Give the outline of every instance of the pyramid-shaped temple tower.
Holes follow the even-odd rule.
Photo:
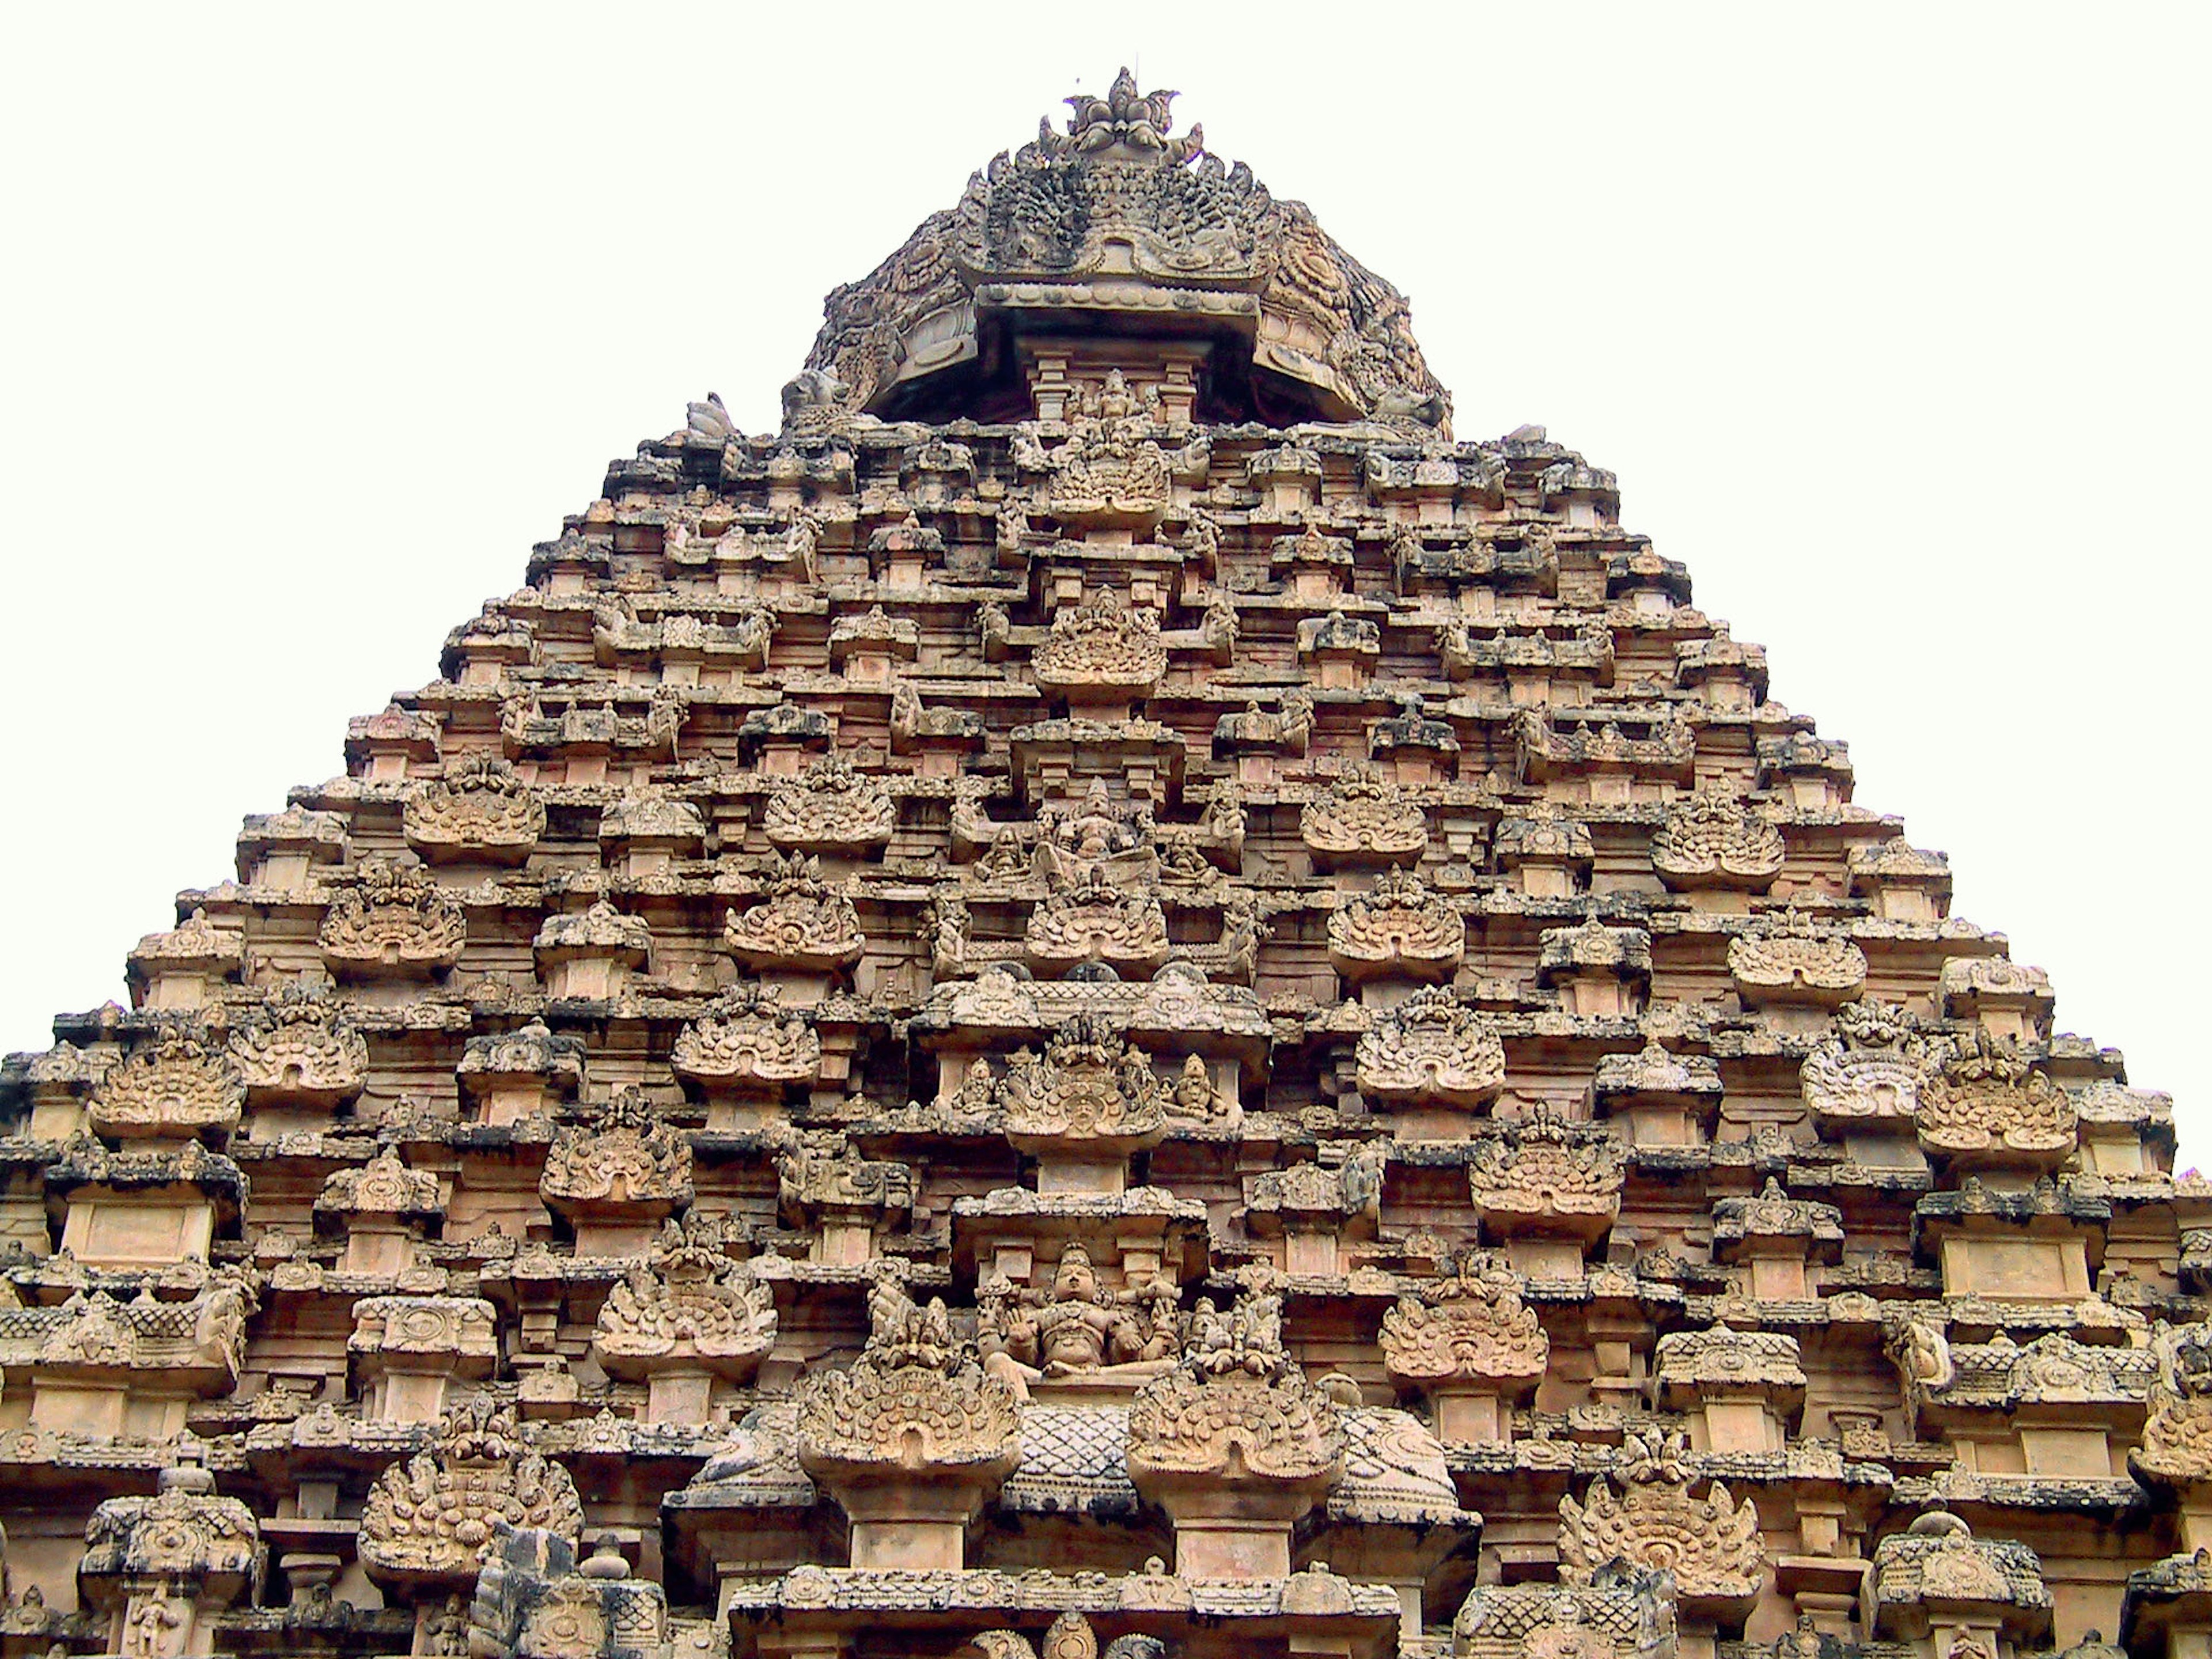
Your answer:
[[[244,823],[235,871],[129,952],[131,1006],[71,1016],[0,1078],[0,1519],[6,1529],[3,1659],[453,1656],[483,1659],[1996,1659],[2212,1652],[2212,1187],[2172,1178],[2170,1103],[2127,1085],[2118,1053],[2053,1031],[2050,983],[1948,908],[1948,867],[1854,797],[1845,749],[1770,698],[1765,655],[1694,605],[1685,568],[1620,525],[1614,479],[1534,429],[1458,441],[1397,291],[1124,77],[981,173],[864,281],[839,290],[774,434],[740,433],[714,399],[610,470],[599,497],[530,556],[525,584],[447,636],[437,680],[350,726],[343,774]]]

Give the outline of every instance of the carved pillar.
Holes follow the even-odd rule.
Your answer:
[[[213,1475],[195,1459],[163,1470],[155,1497],[113,1498],[99,1504],[86,1529],[87,1548],[77,1571],[83,1605],[106,1620],[104,1652],[132,1659],[194,1659],[215,1651],[211,1616],[246,1595],[261,1575],[263,1558],[254,1515],[241,1500],[215,1496]]]

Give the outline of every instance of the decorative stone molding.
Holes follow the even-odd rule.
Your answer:
[[[2077,1111],[2071,1097],[2018,1054],[1993,1045],[1979,1034],[1972,1048],[1948,1058],[1922,1085],[1914,1121],[1923,1150],[1957,1169],[2012,1169],[2041,1172],[2055,1169],[2075,1154],[2078,1133]]]
[[[427,860],[435,863],[470,860],[501,865],[524,864],[545,831],[546,814],[543,802],[503,757],[477,752],[448,764],[444,780],[425,785],[410,796],[404,807],[404,826],[408,845]]]
[[[1711,1454],[1782,1452],[1790,1427],[1802,1411],[1808,1383],[1797,1339],[1778,1332],[1738,1331],[1721,1323],[1704,1330],[1674,1332],[1659,1337],[1655,1353],[1655,1373],[1662,1405],[1691,1413],[1700,1431],[1703,1449]]]
[[[1299,1370],[1283,1347],[1279,1295],[1253,1291],[1226,1311],[1201,1297],[1188,1322],[1179,1367],[1139,1390],[1131,1407],[1127,1459],[1129,1477],[1143,1497],[1165,1509],[1176,1527],[1176,1574],[1186,1577],[1269,1578],[1288,1574],[1290,1530],[1342,1477],[1346,1438],[1335,1407]]]
[[[355,1370],[364,1380],[364,1417],[392,1424],[435,1421],[446,1409],[449,1383],[459,1377],[479,1382],[491,1376],[499,1358],[497,1313],[489,1302],[473,1297],[430,1296],[368,1297],[354,1305],[355,1328],[346,1346]]]
[[[191,1137],[226,1138],[238,1125],[246,1098],[245,1085],[224,1047],[204,1028],[172,1018],[105,1073],[94,1088],[87,1106],[87,1121],[94,1133],[116,1139],[175,1141]]]
[[[1580,1502],[1571,1494],[1560,1499],[1561,1577],[1570,1584],[1590,1584],[1600,1570],[1619,1560],[1638,1568],[1673,1573],[1683,1607],[1704,1616],[1740,1620],[1749,1610],[1765,1583],[1767,1561],[1756,1513],[1749,1500],[1736,1504],[1723,1483],[1713,1481],[1704,1497],[1692,1497],[1693,1478],[1684,1443],[1654,1428],[1630,1435],[1614,1468],[1622,1485],[1617,1489],[1603,1476],[1594,1481]]]
[[[1165,1092],[1146,1056],[1102,1017],[1085,1014],[1070,1019],[1054,1030],[1042,1058],[1017,1054],[994,1087],[1007,1138],[1018,1149],[1040,1158],[1039,1190],[1119,1190],[1126,1158],[1158,1141],[1165,1131]]]
[[[592,1357],[609,1376],[650,1385],[647,1420],[706,1422],[712,1378],[738,1385],[749,1381],[776,1338],[778,1322],[771,1288],[726,1254],[719,1231],[689,1216],[682,1226],[668,1221],[645,1261],[631,1267],[602,1304],[592,1340]]]
[[[870,1334],[866,1347],[851,1369],[808,1371],[799,1385],[798,1450],[801,1468],[835,1495],[852,1521],[852,1555],[855,1567],[959,1568],[966,1523],[1020,1462],[1020,1405],[1008,1382],[984,1370],[971,1344],[957,1342],[942,1300],[918,1308],[890,1272],[878,1272],[869,1294]]]
[[[508,1124],[526,1116],[550,1111],[557,1103],[573,1098],[580,1085],[586,1049],[582,1039],[570,1033],[554,1033],[542,1020],[534,1018],[514,1030],[469,1038],[456,1072],[461,1096],[478,1102],[486,1124]]]
[[[1717,887],[1760,894],[1767,890],[1783,868],[1787,849],[1783,837],[1774,823],[1727,796],[1699,793],[1671,806],[1651,845],[1652,866],[1671,889],[1681,891]]]
[[[897,825],[896,803],[879,783],[857,771],[847,760],[834,755],[817,759],[799,779],[778,787],[769,799],[763,816],[763,830],[772,846],[808,853],[861,856],[888,843]]]
[[[678,1077],[700,1088],[713,1102],[725,1105],[728,1121],[713,1123],[714,1127],[734,1127],[759,1119],[781,1099],[787,1088],[815,1085],[822,1071],[823,1045],[814,1024],[804,1012],[782,1008],[769,988],[742,985],[726,995],[704,1014],[684,1025],[674,1042],[670,1064]]]
[[[1728,966],[1736,992],[1747,1006],[1793,1005],[1834,1007],[1857,997],[1867,978],[1865,954],[1847,936],[1822,927],[1808,915],[1793,909],[1779,916],[1769,915],[1748,931],[1733,936],[1728,948]]]
[[[582,1530],[583,1515],[574,1483],[565,1468],[529,1448],[509,1410],[481,1395],[447,1413],[429,1448],[386,1470],[369,1489],[360,1522],[358,1547],[362,1565],[376,1583],[410,1601],[472,1583],[494,1553],[499,1522],[550,1532],[572,1545]]]
[[[725,945],[740,961],[755,969],[790,970],[804,974],[828,974],[845,970],[859,961],[866,945],[852,900],[823,881],[817,858],[795,854],[775,867],[766,883],[763,901],[742,912],[729,911],[724,933]]]
[[[1545,1374],[1550,1354],[1550,1340],[1522,1296],[1518,1277],[1507,1270],[1470,1255],[1462,1257],[1451,1276],[1403,1292],[1383,1316],[1379,1339],[1385,1364],[1393,1381],[1420,1389],[1434,1402],[1437,1437],[1449,1443],[1499,1443],[1508,1438],[1509,1414],[1500,1407],[1527,1399]]]
[[[597,1550],[579,1565],[570,1540],[556,1532],[514,1527],[502,1520],[495,1525],[493,1547],[480,1573],[468,1613],[465,1651],[475,1659],[669,1659],[671,1646],[665,1593],[659,1584],[634,1577],[610,1534],[603,1534]]]
[[[1579,1016],[1616,1018],[1633,1017],[1639,1011],[1651,977],[1650,935],[1643,928],[1607,927],[1594,917],[1577,927],[1544,929],[1539,938],[1537,983],[1559,991],[1565,1011]]]
[[[1847,1133],[1853,1130],[1893,1128],[1911,1124],[1916,1119],[1922,1093],[1936,1073],[1939,1054],[1904,1011],[1878,1001],[1863,1000],[1843,1005],[1835,1014],[1837,1034],[1820,1043],[1806,1059],[1801,1075],[1802,1091],[1816,1124],[1826,1133]]]
[[[1074,1379],[1087,1382],[1146,1381],[1161,1373],[1180,1350],[1176,1288],[1172,1280],[1156,1277],[1117,1293],[1108,1291],[1097,1274],[1090,1252],[1079,1240],[1065,1244],[1046,1285],[1019,1290],[1000,1274],[987,1278],[978,1288],[978,1334],[986,1368],[1013,1382],[1025,1400],[1030,1384]]]
[[[1560,815],[1555,811],[1510,812],[1500,819],[1492,836],[1492,853],[1498,867],[1515,875],[1519,890],[1533,897],[1556,898],[1572,896],[1587,884],[1594,860],[1594,840],[1588,823]]]
[[[538,972],[551,999],[605,1000],[620,995],[628,987],[631,975],[646,966],[652,942],[651,927],[641,918],[623,914],[603,898],[585,910],[548,916],[535,936],[533,951]]]
[[[1060,607],[1054,614],[1049,634],[1031,655],[1031,672],[1039,690],[1078,703],[1127,703],[1150,696],[1166,671],[1168,657],[1157,612],[1148,607],[1127,605],[1115,589],[1103,588],[1080,605]],[[1068,471],[1062,470],[1061,483],[1070,483]]]
[[[458,960],[468,933],[465,915],[424,869],[379,859],[364,860],[353,882],[331,899],[317,939],[325,963],[342,978],[365,980],[427,977],[451,968]]]
[[[1670,1053],[1655,1036],[1648,1038],[1643,1049],[1633,1054],[1607,1054],[1598,1061],[1592,1079],[1592,1103],[1596,1114],[1626,1123],[1632,1142],[1639,1146],[1693,1146],[1701,1144],[1722,1099],[1723,1088],[1717,1064],[1706,1055]]]
[[[1300,813],[1300,836],[1321,870],[1418,862],[1428,842],[1427,817],[1419,804],[1407,799],[1395,783],[1364,768],[1339,778],[1325,794],[1307,801]]]
[[[214,926],[204,908],[198,908],[174,929],[147,935],[128,953],[125,976],[139,1005],[153,1011],[197,1008],[219,997],[222,986],[240,971],[245,957],[240,934]]]
[[[643,1242],[662,1218],[691,1203],[693,1158],[689,1139],[665,1121],[657,1109],[634,1087],[623,1087],[605,1104],[592,1124],[565,1127],[556,1134],[546,1155],[538,1192],[549,1206],[570,1218],[578,1230],[578,1249],[588,1252],[596,1245],[626,1249]]]
[[[1341,899],[1328,918],[1328,930],[1329,960],[1342,978],[1352,984],[1382,977],[1432,981],[1449,980],[1465,956],[1465,922],[1453,904],[1412,872],[1391,869],[1378,872],[1370,891]]]
[[[1146,978],[1167,962],[1170,948],[1164,915],[1156,892],[1125,892],[1113,884],[1103,868],[1093,864],[1071,882],[1057,883],[1030,915],[1023,940],[1023,958],[1038,973],[1059,975],[1085,963],[1100,963],[1122,974]]]
[[[1478,1143],[1467,1167],[1472,1199],[1486,1233],[1504,1240],[1516,1268],[1548,1277],[1579,1274],[1582,1251],[1607,1235],[1619,1212],[1625,1176],[1621,1144],[1595,1127],[1573,1125],[1541,1109],[1524,1119],[1501,1124]],[[1565,1241],[1565,1248],[1547,1246],[1548,1240]]]
[[[2036,1553],[2019,1542],[1978,1540],[1964,1520],[1938,1510],[1917,1517],[1906,1530],[1883,1538],[1875,1548],[1868,1595],[1877,1636],[1916,1641],[1938,1659],[1966,1659],[1966,1649],[1995,1656],[2000,1636],[2024,1646],[2048,1632],[2053,1602]]]
[[[1454,1659],[1674,1659],[1677,1650],[1677,1595],[1671,1574],[1662,1570],[1639,1571],[1623,1562],[1598,1567],[1583,1582],[1571,1585],[1526,1584],[1480,1586],[1468,1593],[1451,1624],[1450,1652]]]
[[[1949,1018],[1977,1021],[1989,1036],[2001,1042],[2036,1042],[2048,1037],[2055,1001],[2049,980],[2043,969],[1992,956],[1952,957],[1942,964],[1942,991],[1944,1012]]]
[[[1362,1094],[1384,1102],[1473,1109],[1497,1098],[1505,1082],[1504,1046],[1490,1023],[1468,1007],[1447,988],[1430,985],[1377,1017],[1358,1039],[1355,1052],[1355,1079]]]
[[[240,1022],[229,1036],[228,1054],[254,1106],[291,1106],[328,1110],[356,1097],[367,1082],[368,1047],[319,983],[297,979],[288,982]]]
[[[86,1548],[76,1569],[81,1598],[107,1626],[106,1651],[136,1659],[172,1659],[214,1650],[210,1620],[224,1608],[252,1594],[262,1574],[263,1557],[258,1527],[252,1510],[241,1500],[215,1495],[213,1477],[204,1465],[191,1460],[161,1470],[156,1495],[112,1498],[99,1504],[85,1528]]]

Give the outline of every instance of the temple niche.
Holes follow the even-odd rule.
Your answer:
[[[985,167],[873,271],[836,291],[773,429],[747,434],[712,396],[625,458],[442,648],[437,679],[350,725],[342,773],[244,821],[236,858],[125,956],[127,1002],[58,1018],[53,1047],[0,1067],[0,1634],[12,1659],[2207,1659],[2212,1618],[2212,1186],[2173,1171],[2172,1104],[2056,1019],[2051,979],[1953,909],[1950,864],[1855,794],[1848,750],[1771,696],[1765,653],[1695,605],[1688,570],[1622,525],[1616,480],[1534,427],[1463,441],[1395,289],[1125,75]]]

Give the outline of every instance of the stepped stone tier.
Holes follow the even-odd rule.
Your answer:
[[[0,1230],[0,1482],[6,1657],[327,1655],[538,1659],[1989,1659],[2212,1651],[2212,1186],[2173,1176],[2170,1103],[2128,1086],[2118,1053],[2054,1030],[2048,980],[1948,908],[1948,866],[1854,798],[1846,750],[1768,696],[1765,654],[1693,605],[1685,568],[1620,525],[1614,479],[1534,429],[1460,442],[1397,292],[1123,77],[983,172],[868,278],[839,291],[775,433],[744,434],[714,398],[609,472],[601,495],[530,557],[526,585],[451,632],[435,681],[350,726],[343,775],[245,823],[234,878],[192,893],[127,959],[131,1005],[58,1019],[54,1048],[7,1062]]]

